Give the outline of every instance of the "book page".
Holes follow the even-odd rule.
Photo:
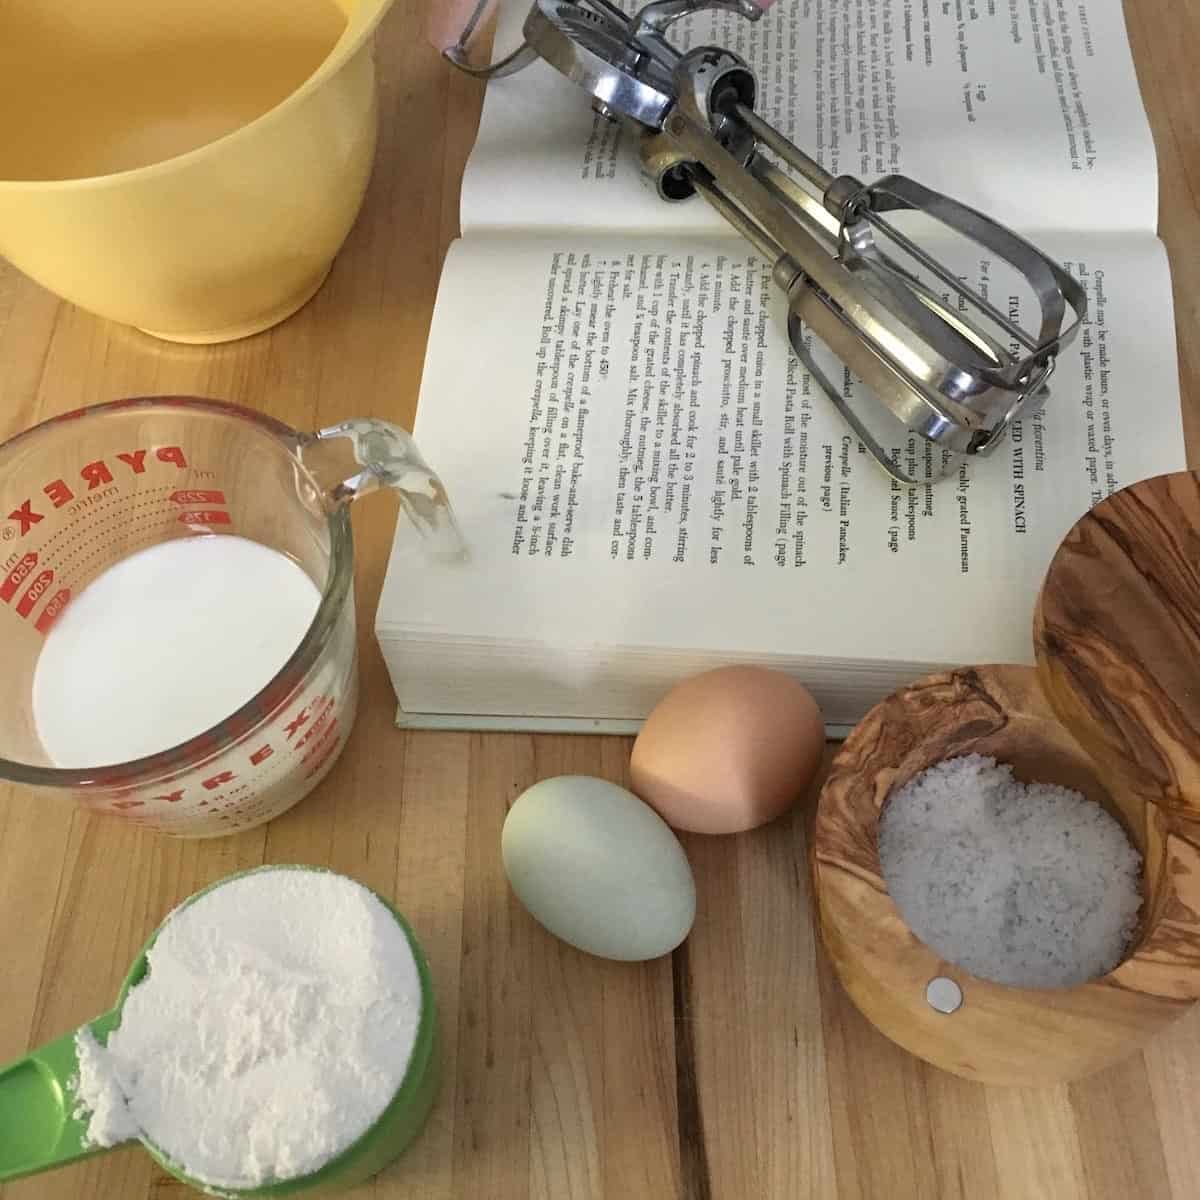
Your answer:
[[[1031,660],[1031,616],[1040,582],[1058,542],[1089,506],[1127,483],[1185,466],[1168,269],[1158,239],[1042,235],[1078,275],[1090,294],[1089,322],[1058,364],[1050,400],[1039,417],[1020,421],[992,456],[970,460],[942,482],[906,490],[884,475],[789,350],[783,299],[764,266],[735,238],[676,240],[572,236],[477,236],[456,242],[447,261],[435,314],[415,431],[417,442],[446,485],[471,549],[466,564],[430,566],[401,522],[378,615],[379,636],[461,645],[469,660],[485,641],[603,656],[607,647],[721,651],[767,659],[777,654],[869,664],[896,660],[940,664]],[[984,259],[961,266],[994,301],[1020,308],[997,264]],[[924,444],[897,434],[892,447],[910,465],[926,455]],[[855,379],[822,360],[856,406],[866,403]]]
[[[1152,231],[1157,223],[1157,177],[1153,144],[1139,93],[1119,0],[780,0],[759,23],[751,23],[731,13],[703,13],[672,26],[668,36],[680,48],[717,43],[744,57],[758,75],[761,97],[755,108],[834,174],[850,173],[867,182],[892,172],[901,172],[1018,228]],[[698,197],[681,204],[666,204],[639,175],[636,129],[593,116],[588,95],[540,60],[515,76],[489,83],[479,135],[464,179],[461,216],[463,231],[488,228],[717,231],[722,221]],[[518,45],[529,0],[506,0],[496,52]]]

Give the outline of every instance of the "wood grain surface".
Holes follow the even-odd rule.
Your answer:
[[[1035,613],[1035,647],[1042,683],[1054,709],[1120,792],[1161,807],[1177,825],[1195,825],[1192,836],[1200,836],[1200,702],[1194,665],[1200,660],[1200,478],[1188,471],[1137,482],[1097,505],[1076,523],[1060,546],[1048,570]]]
[[[142,833],[9,788],[0,791],[0,1062],[107,1009],[138,945],[175,902],[226,873],[264,861],[326,863],[389,895],[410,919],[431,959],[445,1033],[445,1087],[424,1134],[399,1164],[355,1194],[387,1200],[735,1200],[968,1198],[972,1200],[1191,1200],[1200,1194],[1200,1018],[1193,1012],[1124,1063],[1067,1087],[989,1089],[932,1068],[880,1036],[848,1001],[814,935],[803,811],[739,838],[684,837],[700,894],[696,930],[674,957],[639,967],[592,961],[553,940],[530,920],[505,887],[497,845],[507,803],[534,780],[569,770],[625,779],[630,745],[624,739],[397,733],[388,681],[370,632],[396,509],[383,497],[355,506],[364,703],[346,753],[318,793],[268,827],[224,840],[186,843]],[[480,86],[445,69],[419,37],[428,0],[398,0],[380,37],[383,118],[379,156],[366,207],[327,283],[311,304],[283,326],[245,342],[209,349],[165,345],[76,311],[0,265],[0,436],[57,412],[131,393],[178,392],[229,398],[309,428],[361,413],[411,423],[441,258],[457,226],[459,176],[477,124]],[[1128,0],[1130,32],[1159,151],[1162,232],[1172,258],[1186,421],[1193,452],[1200,444],[1200,206],[1200,7],[1166,0]],[[3,1200],[181,1200],[193,1194],[129,1148],[70,1169],[0,1189]]]
[[[1191,1010],[1200,990],[1200,847],[1172,827],[1168,814],[1118,786],[1120,779],[1093,762],[1051,708],[1034,667],[978,666],[919,680],[874,707],[840,748],[818,800],[811,855],[819,926],[841,982],[876,1027],[921,1058],[971,1081],[1006,1085],[1066,1083],[1116,1063]],[[973,753],[1012,765],[1017,780],[1072,787],[1106,807],[1123,825],[1144,857],[1143,918],[1135,950],[1110,974],[1077,987],[1043,991],[997,986],[943,960],[910,931],[885,887],[877,843],[880,813],[889,794],[935,763]],[[961,1009],[949,1016],[937,1012],[926,1002],[925,985],[938,977],[954,979],[963,994]]]

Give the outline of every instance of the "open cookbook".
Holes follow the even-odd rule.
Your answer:
[[[938,483],[905,489],[882,473],[788,347],[785,300],[760,257],[701,198],[670,205],[640,178],[634,130],[593,114],[588,96],[542,62],[488,86],[480,131],[462,186],[461,234],[445,259],[414,431],[422,452],[443,478],[470,548],[466,562],[431,566],[404,528],[397,533],[375,627],[400,702],[400,723],[423,727],[632,730],[674,682],[710,666],[749,661],[790,671],[812,690],[834,731],[854,722],[889,691],[929,671],[968,663],[1032,661],[1031,624],[1036,592],[1058,542],[1090,505],[1132,481],[1185,466],[1169,270],[1156,230],[1157,167],[1118,2],[1004,0],[782,0],[758,23],[707,13],[671,28],[677,45],[721,44],[749,61],[760,79],[760,112],[831,171],[870,180],[897,170],[995,216],[1059,259],[1087,289],[1088,322],[1058,363],[1044,412],[1015,424],[1002,446]],[[999,262],[946,245],[944,259],[1012,318],[1028,304]],[[518,44],[527,1],[502,10],[496,53]],[[904,462],[927,453],[912,437],[892,448]],[[836,377],[853,397],[858,381],[837,367]]]

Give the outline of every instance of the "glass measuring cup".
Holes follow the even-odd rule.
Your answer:
[[[369,1178],[396,1159],[421,1130],[436,1097],[440,1076],[436,1009],[428,963],[414,935],[400,913],[384,898],[373,892],[402,929],[413,953],[420,984],[421,1004],[416,1037],[403,1080],[387,1106],[368,1130],[346,1149],[312,1173],[253,1188],[218,1188],[189,1177],[165,1152],[143,1136],[142,1143],[164,1169],[187,1184],[213,1195],[229,1197],[282,1197],[303,1193],[341,1191]],[[86,1142],[87,1122],[73,1114],[74,1078],[79,1072],[75,1042],[76,1030],[0,1068],[0,1183],[30,1176],[119,1148],[89,1146]],[[192,895],[173,911],[145,943],[124,981],[115,1008],[85,1025],[102,1045],[119,1025],[128,993],[148,975],[147,955],[166,926],[180,909],[218,888],[256,872],[279,870],[321,871],[315,867],[270,865],[236,873]]]
[[[352,538],[346,503],[381,486],[391,486],[433,553],[453,556],[463,551],[445,492],[403,429],[373,420],[353,420],[307,435],[259,413],[224,403],[178,396],[119,400],[51,419],[0,445],[0,653],[5,685],[0,691],[0,778],[43,790],[149,828],[182,836],[214,836],[258,825],[289,809],[321,781],[337,759],[355,717],[357,680]],[[174,538],[236,534],[286,554],[305,570],[322,594],[316,617],[287,663],[262,690],[217,725],[183,743],[131,762],[87,768],[57,768],[39,740],[32,707],[32,683],[43,640],[72,599],[107,567],[139,550]]]

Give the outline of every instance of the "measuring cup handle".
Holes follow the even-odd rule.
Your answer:
[[[89,1145],[86,1141],[87,1122],[74,1116],[74,1079],[79,1073],[75,1044],[76,1030],[0,1068],[0,1183],[35,1174],[113,1149]],[[119,1012],[113,1011],[87,1024],[92,1033],[103,1042],[119,1022]]]
[[[301,438],[298,456],[333,504],[349,503],[383,486],[396,491],[403,510],[425,539],[428,551],[437,558],[452,560],[464,557],[466,550],[445,489],[435,472],[424,462],[411,435],[399,427],[379,420],[354,418]]]

